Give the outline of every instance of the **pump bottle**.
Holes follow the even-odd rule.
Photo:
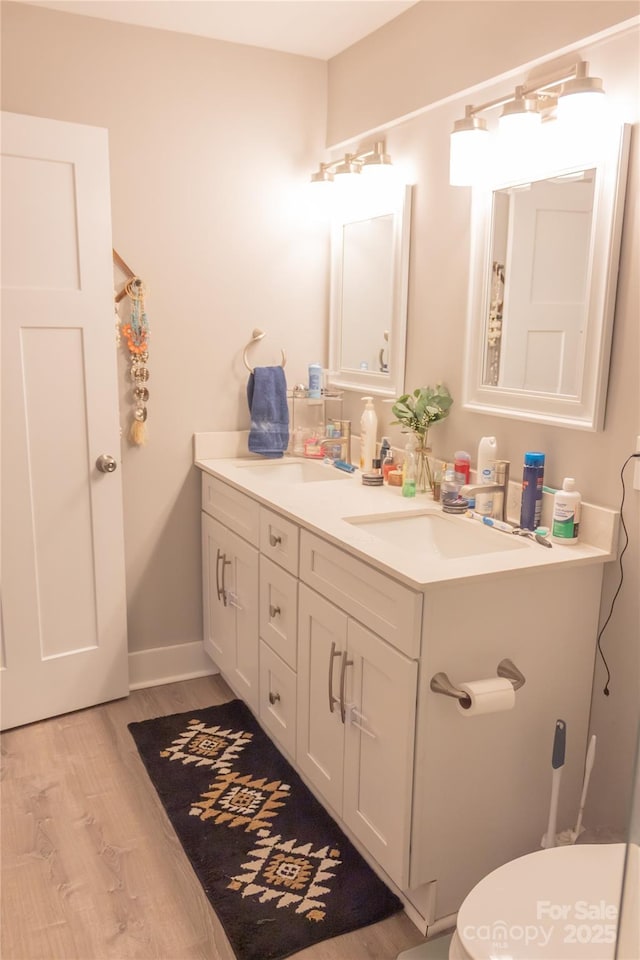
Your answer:
[[[373,460],[376,456],[377,432],[377,417],[373,403],[373,398],[369,396],[361,398],[365,403],[365,407],[360,420],[360,469],[364,472],[371,472]]]

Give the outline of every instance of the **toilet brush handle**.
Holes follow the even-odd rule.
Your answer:
[[[557,814],[560,784],[562,773],[562,767],[553,770],[551,797],[548,823],[547,830],[542,842],[542,847],[546,849],[556,846],[556,836]]]
[[[565,760],[566,734],[566,722],[560,719],[556,721],[552,754],[552,766],[553,770],[551,798],[547,831],[541,842],[544,849],[556,846],[556,834],[557,812],[561,775]]]

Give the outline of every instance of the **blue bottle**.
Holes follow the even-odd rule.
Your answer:
[[[543,491],[545,454],[538,452],[527,452],[524,456],[520,525],[522,529],[534,530],[540,525]]]

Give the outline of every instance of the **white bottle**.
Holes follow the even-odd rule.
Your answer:
[[[497,460],[497,442],[495,437],[482,437],[479,443],[477,458],[477,484],[491,484],[494,479],[494,466],[492,461]],[[494,502],[494,494],[477,494],[475,511],[483,515],[490,516],[493,512]]]
[[[373,397],[363,397],[362,399],[365,403],[365,407],[360,420],[360,467],[361,471],[368,472],[372,469],[372,463],[376,456],[377,440],[377,417],[373,403]]]
[[[579,538],[580,513],[581,509],[581,495],[575,488],[575,478],[564,478],[562,490],[557,491],[554,495],[551,539],[556,542],[564,544],[570,544],[577,543]]]

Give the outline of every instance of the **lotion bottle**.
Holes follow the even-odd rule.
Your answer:
[[[479,443],[477,459],[477,484],[489,484],[493,482],[494,475],[493,462],[497,457],[497,438],[493,437],[482,437]],[[477,513],[488,516],[492,514],[494,501],[493,494],[477,494],[475,499],[476,503],[475,509]]]
[[[377,433],[377,417],[373,403],[373,399],[371,396],[362,398],[365,403],[365,407],[360,420],[360,470],[368,473],[371,471],[373,461],[376,457]]]
[[[575,478],[564,478],[562,490],[557,491],[554,495],[551,539],[557,543],[566,544],[573,544],[578,542],[579,536],[581,501],[581,494],[575,489]]]

